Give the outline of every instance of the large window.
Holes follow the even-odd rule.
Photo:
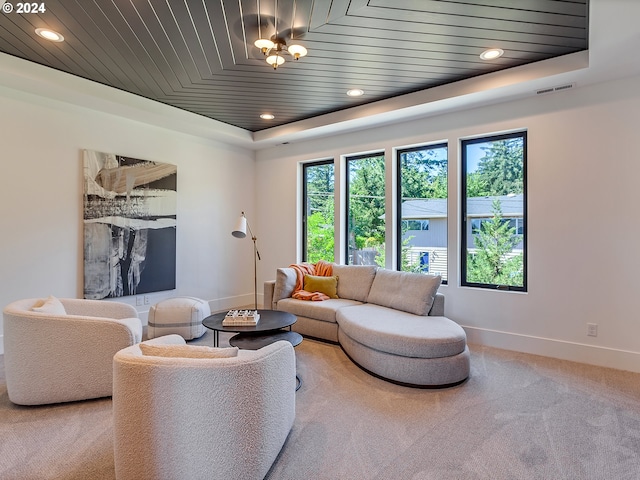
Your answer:
[[[348,157],[346,162],[347,172],[347,255],[346,264],[377,265],[384,267],[385,263],[385,159],[382,153]]]
[[[319,162],[303,164],[303,234],[302,257],[303,261],[315,263],[319,260],[324,260],[330,262],[334,262],[334,164],[333,159]]]
[[[447,279],[447,157],[448,151],[446,143],[401,150],[397,152],[398,172],[398,225],[397,254],[399,270],[404,271],[427,273],[441,275],[444,283]]]
[[[526,224],[526,173],[527,139],[526,131],[509,134],[461,141],[462,169],[462,227],[461,246],[462,285],[522,291],[526,291]]]

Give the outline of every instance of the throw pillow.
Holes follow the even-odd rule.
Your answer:
[[[431,308],[437,291],[441,283],[441,277],[437,275],[430,275],[415,273],[393,271],[380,268],[376,273],[367,302],[422,316],[427,316]]]
[[[324,294],[331,298],[339,298],[337,294],[338,276],[326,276],[304,275],[304,284],[303,289],[308,292],[319,292]]]
[[[139,347],[143,355],[148,356],[180,358],[225,358],[236,357],[238,354],[238,347],[220,348],[196,345],[176,345],[172,344],[162,345],[153,345],[140,343]]]
[[[38,300],[32,308],[32,312],[33,311],[55,315],[66,315],[66,311],[60,300],[55,297],[51,295],[47,298],[43,300]]]
[[[277,268],[276,281],[274,288],[273,301],[277,302],[282,299],[291,297],[296,285],[297,278],[295,270],[292,268]],[[264,308],[271,308],[271,306],[267,306]]]
[[[363,265],[334,265],[333,270],[333,274],[337,276],[340,280],[338,286],[337,293],[340,298],[350,299],[362,302],[366,302],[378,268],[377,266]]]

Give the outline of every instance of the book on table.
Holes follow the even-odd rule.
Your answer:
[[[225,316],[222,323],[223,326],[254,326],[258,323],[260,316],[257,310],[230,310]]]

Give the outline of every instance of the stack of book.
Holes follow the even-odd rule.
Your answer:
[[[226,314],[222,324],[224,326],[254,326],[258,323],[260,316],[257,310],[231,310]]]

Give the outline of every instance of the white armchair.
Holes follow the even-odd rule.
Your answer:
[[[281,449],[293,425],[295,417],[295,354],[290,342],[279,341],[258,350],[240,350],[235,358],[169,358],[142,354],[140,346],[135,345],[118,352],[114,358],[114,382],[113,403],[115,471],[117,480],[170,480],[181,479],[260,480],[264,478]],[[176,344],[184,347],[185,341],[178,335],[166,335],[142,343],[155,345]]]
[[[142,326],[135,308],[130,305],[120,302],[63,298],[58,300],[65,309],[56,313],[32,310],[39,299],[23,299],[10,304],[3,309],[4,361],[8,396],[13,403],[23,405],[38,405],[112,396],[113,355],[118,351],[141,341]]]

